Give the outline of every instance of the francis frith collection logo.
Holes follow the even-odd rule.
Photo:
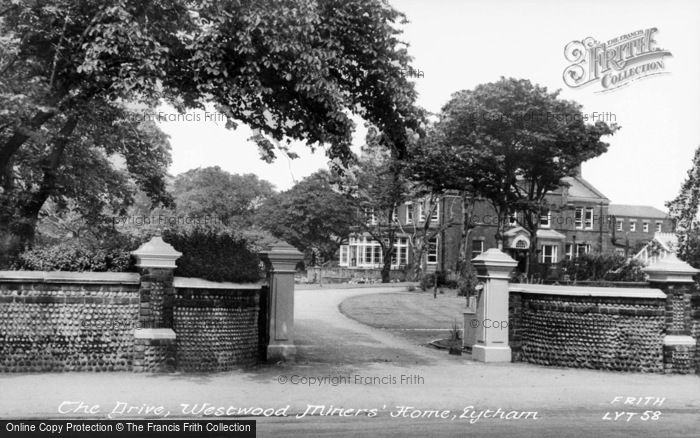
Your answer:
[[[658,28],[650,28],[621,35],[605,42],[600,42],[591,37],[580,40],[572,41],[566,45],[564,52],[567,60],[572,63],[564,70],[563,79],[567,86],[574,88],[597,84],[602,88],[596,92],[605,92],[614,90],[627,85],[634,81],[650,76],[668,73],[664,60],[666,56],[672,56],[671,52],[658,47],[654,38]]]

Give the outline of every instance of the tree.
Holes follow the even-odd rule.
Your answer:
[[[374,127],[370,127],[361,154],[353,164],[342,168],[336,174],[335,184],[344,194],[349,203],[356,211],[354,231],[368,234],[381,248],[383,264],[381,270],[382,282],[389,282],[392,259],[394,255],[396,236],[400,229],[399,222],[396,217],[397,208],[407,200],[408,188],[408,181],[405,176],[405,164],[403,160],[398,159],[396,151],[382,147],[387,143],[386,136]]]
[[[691,168],[688,172],[677,197],[670,201],[666,202],[666,206],[669,210],[669,215],[673,221],[675,233],[678,235],[678,244],[677,253],[680,258],[696,266],[700,265],[700,239],[698,215],[698,210],[700,206],[700,146],[695,152]]]
[[[34,240],[36,227],[47,201],[51,201],[51,213],[59,215],[64,212],[79,213],[89,226],[99,227],[104,224],[104,216],[108,214],[124,214],[133,201],[134,194],[141,189],[154,203],[168,205],[172,201],[165,188],[164,176],[170,161],[169,144],[165,135],[151,122],[132,119],[128,109],[116,105],[95,106],[89,104],[71,109],[47,122],[43,130],[26,143],[14,154],[12,167],[0,190],[0,263],[4,263]],[[115,120],[108,126],[103,122],[107,119]]]
[[[502,233],[509,217],[515,212],[522,212],[522,226],[531,234],[530,266],[536,264],[537,231],[541,214],[546,206],[545,195],[560,186],[563,177],[574,175],[578,166],[584,161],[600,155],[607,150],[608,144],[601,141],[601,137],[613,134],[619,127],[599,121],[588,125],[580,104],[558,98],[559,91],[551,93],[544,87],[533,85],[530,81],[502,78],[497,82],[479,85],[475,89],[457,92],[443,108],[430,140],[431,158],[436,160],[432,170],[423,171],[429,184],[439,187],[468,188],[473,194],[489,201],[499,218],[496,239],[502,242]],[[443,178],[434,168],[442,163],[446,165]],[[456,177],[465,177],[464,181],[455,183]],[[449,173],[456,168],[460,168],[455,175]]]
[[[442,227],[456,223],[461,225],[461,236],[458,247],[458,258],[457,269],[462,277],[466,277],[471,268],[467,253],[470,232],[474,227],[474,208],[476,195],[473,188],[472,157],[469,150],[448,143],[442,138],[443,132],[431,126],[426,136],[415,142],[410,150],[410,159],[407,165],[407,174],[410,180],[425,193],[429,193],[431,197],[450,195],[457,195],[460,201],[461,218],[455,218],[451,213],[449,222],[440,221]],[[424,246],[427,245],[427,239],[434,237],[425,229],[423,235]],[[414,259],[420,260],[422,253],[414,254]]]
[[[419,131],[419,121],[414,107],[415,91],[405,75],[410,59],[394,25],[405,17],[380,0],[350,0],[245,1],[238,2],[121,0],[109,5],[95,0],[53,0],[44,2],[13,1],[0,7],[0,186],[3,208],[10,208],[25,224],[2,222],[0,232],[16,248],[31,242],[34,211],[41,207],[41,198],[56,196],[56,175],[66,171],[67,149],[88,130],[98,129],[119,139],[124,132],[117,127],[124,116],[133,119],[123,105],[138,103],[151,110],[164,100],[180,111],[213,105],[227,117],[227,127],[234,128],[240,121],[258,132],[254,137],[267,160],[274,158],[275,148],[286,149],[279,141],[301,140],[312,147],[327,144],[329,156],[345,161],[351,156],[349,147],[353,128],[351,113],[375,123],[399,153],[405,151],[407,126]],[[145,174],[130,172],[137,183],[163,187],[163,179],[154,168],[155,161],[137,161],[138,152],[126,156],[132,167]],[[36,197],[33,184],[24,183],[29,171],[36,180],[45,180]],[[158,143],[141,145],[144,154],[161,152]],[[25,198],[32,198],[31,212],[15,208]],[[42,152],[33,167],[22,161],[29,154]],[[90,117],[86,109],[100,112],[101,117]],[[155,202],[161,202],[160,193],[153,193]],[[145,162],[148,169],[140,169],[138,162]],[[99,142],[99,147],[113,147]]]
[[[253,174],[238,175],[227,172],[216,166],[204,168],[193,169],[176,176],[173,183],[172,192],[176,206],[175,213],[179,215],[197,217],[202,220],[209,218],[213,222],[220,222],[225,226],[235,229],[240,229],[253,226],[256,214],[263,203],[274,194],[273,185],[266,180],[262,180]]]
[[[320,170],[305,178],[290,189],[268,198],[257,213],[257,221],[275,236],[289,243],[305,253],[305,259],[312,265],[331,260],[335,257],[339,247],[351,232],[352,225],[356,223],[356,212],[345,197],[336,191],[332,183],[332,177],[328,171]]]

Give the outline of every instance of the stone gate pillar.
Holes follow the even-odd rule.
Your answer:
[[[176,347],[176,335],[173,329],[173,310],[175,295],[173,284],[174,270],[176,266],[175,262],[182,254],[167,243],[165,243],[159,233],[132,253],[136,258],[141,277],[140,289],[139,327],[134,331],[135,341],[133,367],[134,372],[174,371],[175,367]]]
[[[297,350],[294,344],[294,275],[296,271],[296,264],[303,258],[303,254],[287,243],[278,242],[268,251],[260,253],[261,257],[266,263],[268,271],[269,292],[268,313],[268,326],[269,342],[267,348],[267,361],[292,360]]]
[[[497,248],[493,248],[472,259],[472,264],[476,268],[478,277],[486,283],[478,296],[476,314],[473,320],[475,328],[475,342],[472,348],[472,358],[479,361],[488,362],[511,362],[511,352],[508,336],[509,302],[509,293],[508,284],[511,271],[517,266],[517,262]]]
[[[672,254],[643,269],[649,276],[649,282],[652,287],[661,289],[667,295],[666,306],[666,318],[664,344],[663,348],[664,368],[664,373],[678,373],[685,374],[695,372],[695,357],[697,349],[697,340],[692,337],[692,322],[691,295],[698,289],[694,277],[700,270],[694,268],[687,263],[677,258],[676,254]]]

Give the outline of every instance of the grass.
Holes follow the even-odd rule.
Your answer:
[[[366,325],[387,330],[402,336],[419,345],[425,345],[436,339],[450,338],[455,319],[461,328],[463,317],[463,313],[466,307],[466,301],[464,297],[457,297],[457,290],[445,290],[445,294],[438,294],[437,298],[433,298],[433,291],[404,293],[386,293],[358,296],[347,299],[340,304],[340,311],[347,316]]]

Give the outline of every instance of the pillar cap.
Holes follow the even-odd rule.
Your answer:
[[[161,235],[156,235],[147,242],[143,244],[136,250],[131,252],[137,259],[136,266],[140,267],[165,268],[176,268],[175,261],[183,254],[177,251],[169,244],[163,241]]]
[[[296,260],[303,258],[303,254],[291,245],[283,241],[278,241],[273,243],[269,249],[260,253],[263,256],[270,258],[277,258],[275,259],[286,258]]]
[[[686,262],[679,259],[676,255],[672,253],[653,264],[643,269],[644,272],[649,275],[649,282],[694,282],[693,276],[700,272],[700,270],[693,267]]]
[[[479,277],[508,279],[511,272],[519,263],[516,261],[507,254],[497,248],[492,248],[471,260],[473,265],[477,270]]]

